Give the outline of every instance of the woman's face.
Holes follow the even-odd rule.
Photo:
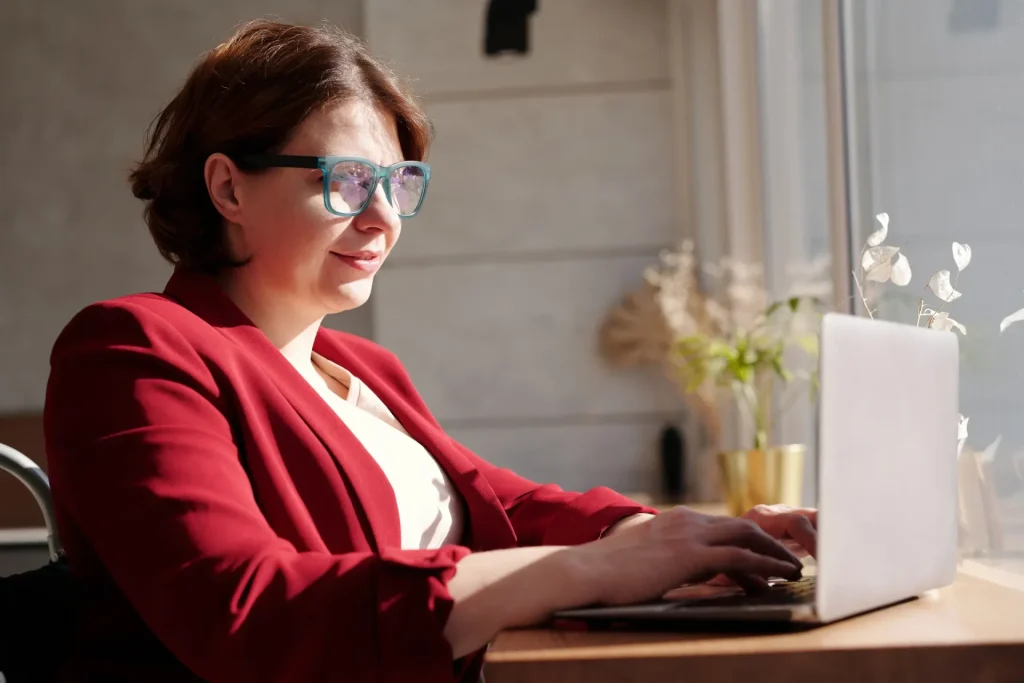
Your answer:
[[[352,309],[368,301],[374,276],[394,246],[401,232],[401,220],[385,196],[383,183],[379,183],[367,208],[357,216],[342,218],[327,211],[323,197],[323,177],[320,170],[273,168],[256,173],[232,172],[236,204],[235,215],[228,215],[228,238],[234,255],[252,260],[231,276],[245,278],[245,289],[262,297],[273,296],[294,313],[319,316]],[[363,103],[351,102],[311,114],[297,129],[280,154],[315,156],[339,155],[363,157],[384,167],[403,160],[394,119]]]

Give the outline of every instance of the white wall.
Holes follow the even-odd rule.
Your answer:
[[[76,311],[94,301],[137,291],[162,289],[170,270],[159,256],[141,219],[142,204],[131,196],[126,179],[127,170],[142,155],[145,128],[180,86],[197,57],[228,37],[237,23],[262,16],[312,23],[326,19],[360,33],[363,3],[354,0],[239,0],[211,2],[196,0],[113,0],[97,3],[4,0],[0,5],[0,25],[4,25],[4,39],[0,43],[0,305],[0,413],[32,411],[42,408],[50,348],[58,332]],[[331,323],[370,336],[371,310],[367,308],[340,317]]]
[[[527,57],[490,60],[482,54],[485,3],[451,0],[411,3],[406,0],[374,0],[365,4],[365,29],[371,49],[413,80],[437,129],[430,196],[421,215],[406,223],[401,241],[379,277],[373,301],[377,339],[402,357],[429,405],[453,436],[486,458],[529,477],[579,489],[601,484],[636,491],[652,486],[658,431],[678,411],[678,402],[667,383],[647,374],[608,371],[596,355],[596,329],[606,309],[641,281],[642,272],[677,235],[673,202],[673,149],[665,0],[560,0],[542,3],[532,19],[532,51]]]

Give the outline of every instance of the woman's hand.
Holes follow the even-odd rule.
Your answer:
[[[578,548],[580,571],[593,586],[592,594],[603,604],[625,604],[659,598],[669,590],[684,584],[705,581],[721,573],[748,589],[765,589],[769,577],[796,579],[801,576],[802,564],[794,554],[752,520],[702,514],[685,507],[676,507],[642,523],[621,526],[614,534]]]
[[[783,505],[758,505],[744,514],[743,518],[752,521],[768,534],[781,542],[798,557],[816,556],[816,531],[817,510],[805,508],[795,508]],[[716,586],[727,586],[735,584],[730,577],[720,574],[707,583]]]
[[[772,537],[783,542],[799,557],[816,556],[817,510],[805,508],[795,508],[783,505],[758,505],[743,515],[745,519],[752,521]]]

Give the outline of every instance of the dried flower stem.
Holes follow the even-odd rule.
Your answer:
[[[859,294],[869,318],[873,319],[874,315],[866,298],[863,288],[855,270],[852,272]]]
[[[934,319],[944,308],[947,303],[952,300],[953,295],[951,292],[950,298],[942,299],[942,303],[938,309],[932,314],[931,318]],[[955,293],[960,273],[959,269],[954,278],[952,286],[953,290]]]

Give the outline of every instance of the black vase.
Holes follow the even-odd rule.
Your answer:
[[[668,425],[661,431],[660,446],[660,457],[662,494],[667,502],[680,502],[686,490],[685,473],[685,440],[681,431],[675,425]]]

